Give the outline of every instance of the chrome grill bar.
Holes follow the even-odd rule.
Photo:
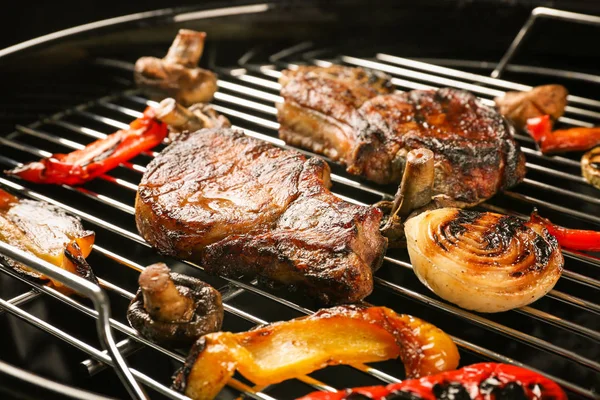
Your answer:
[[[499,78],[502,73],[523,42],[524,39],[532,29],[536,21],[540,18],[548,18],[574,22],[591,25],[600,26],[600,17],[584,14],[565,11],[543,7],[537,7],[532,10],[530,17],[525,23],[492,73],[492,78]]]
[[[531,86],[517,83],[476,74],[439,66],[428,63],[413,60],[382,53],[377,53],[375,58],[381,61],[387,62],[391,64],[399,65],[435,74],[463,79],[468,81],[480,83],[505,89],[515,91],[527,91],[533,88]],[[575,104],[579,104],[600,109],[600,101],[595,100],[572,95],[569,95],[567,99],[569,103]]]
[[[97,332],[102,344],[110,354],[109,360],[115,368],[117,374],[126,388],[130,396],[135,399],[146,399],[146,394],[134,379],[130,370],[116,347],[111,328],[108,323],[111,314],[109,300],[105,293],[96,285],[80,277],[76,276],[45,261],[32,256],[24,251],[0,241],[0,250],[3,255],[29,266],[49,277],[66,285],[92,300],[98,317]],[[8,312],[13,313],[18,310],[17,314],[23,318],[33,316],[24,314],[17,306],[2,299],[0,305]]]
[[[18,306],[29,303],[31,301],[39,297],[40,293],[33,289],[19,295],[17,296],[16,296],[9,300],[7,301],[10,303],[15,306]],[[0,307],[0,315],[4,312]]]

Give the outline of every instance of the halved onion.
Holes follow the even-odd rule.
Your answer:
[[[581,162],[582,174],[585,179],[592,185],[600,189],[600,146],[598,146],[589,151],[582,156]]]
[[[520,307],[535,301],[551,290],[561,275],[564,260],[557,241],[543,226],[526,222],[515,217],[486,212],[469,211],[452,208],[444,208],[425,212],[406,221],[405,230],[409,254],[414,270],[421,282],[441,297],[463,308],[483,312],[498,312]]]

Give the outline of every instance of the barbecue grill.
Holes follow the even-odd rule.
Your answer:
[[[453,48],[438,36],[441,46],[418,48],[419,38],[395,36],[400,20],[414,27],[423,21],[414,16],[436,7],[471,17],[481,11],[490,12],[490,5],[426,3],[409,9],[396,7],[365,11],[359,4],[302,4],[285,2],[278,4],[257,3],[229,7],[170,9],[118,18],[62,31],[0,51],[8,97],[5,115],[0,117],[0,163],[3,170],[57,152],[69,152],[124,127],[151,103],[132,84],[133,62],[142,55],[162,57],[179,27],[208,31],[207,49],[202,64],[220,75],[213,106],[247,134],[282,147],[288,147],[277,135],[274,103],[280,101],[278,79],[282,69],[304,64],[325,66],[334,63],[371,68],[391,74],[397,90],[427,89],[445,86],[469,90],[491,105],[494,98],[508,90],[526,90],[538,82],[563,82],[572,92],[561,126],[594,126],[600,119],[600,103],[593,94],[600,79],[578,42],[573,42],[571,63],[584,65],[578,72],[560,66],[560,58],[543,65],[544,55],[554,56],[555,46],[536,36],[536,29],[552,28],[566,31],[565,35],[581,35],[587,28],[565,25],[557,20],[600,26],[600,17],[551,9],[497,8],[509,21],[503,29],[517,35],[507,51],[503,42],[488,42],[498,64],[459,57],[474,49],[487,58],[479,39],[467,37]],[[298,294],[266,288],[255,281],[242,281],[206,275],[200,265],[160,256],[137,234],[133,217],[136,186],[154,152],[147,152],[82,187],[32,185],[0,174],[0,187],[24,198],[43,200],[81,218],[85,227],[96,231],[96,247],[88,259],[100,280],[102,290],[0,242],[0,253],[24,263],[84,293],[88,299],[70,297],[25,278],[0,264],[0,324],[4,339],[0,345],[0,393],[9,398],[72,398],[141,397],[140,384],[151,398],[186,399],[169,388],[171,375],[182,363],[186,354],[173,352],[140,337],[125,321],[125,310],[137,287],[137,273],[150,263],[164,261],[175,270],[199,277],[221,291],[226,313],[223,330],[241,331],[263,323],[294,318],[317,310],[317,304]],[[532,305],[504,313],[487,315],[466,311],[444,301],[426,289],[413,274],[406,250],[390,250],[375,277],[375,290],[366,301],[423,318],[451,334],[461,352],[461,366],[486,360],[521,365],[546,375],[563,386],[573,398],[597,398],[600,391],[600,257],[565,250],[565,272],[552,292]],[[523,184],[495,196],[478,208],[523,217],[536,207],[554,222],[574,228],[600,229],[600,193],[580,177],[579,155],[543,156],[529,137],[521,133],[516,136],[527,158],[527,176]],[[220,395],[224,398],[246,397],[265,400],[295,398],[311,391],[396,382],[404,378],[401,362],[391,361],[368,365],[329,367],[305,377],[261,388],[236,375]],[[391,198],[397,188],[369,183],[347,173],[332,162],[333,193],[352,203],[369,204]],[[376,21],[358,40],[344,40],[354,26],[369,20]],[[513,56],[525,61],[515,65]]]

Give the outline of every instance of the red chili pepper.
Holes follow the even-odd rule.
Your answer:
[[[542,217],[541,218],[535,209],[530,216],[530,222],[543,225],[548,231],[552,235],[557,239],[561,247],[568,249],[574,250],[596,252],[600,252],[600,232],[589,230],[569,229],[555,225],[547,219]]]
[[[583,127],[552,131],[552,122],[549,115],[545,115],[541,117],[532,118],[527,120],[527,129],[530,134],[537,143],[543,154],[570,151],[584,151],[600,144],[600,127],[588,128]]]
[[[540,117],[531,118],[527,120],[527,129],[530,134],[536,142],[541,142],[542,138],[550,134],[552,130],[552,121],[549,115],[545,115]]]
[[[518,367],[505,364],[487,363],[479,363],[455,371],[451,371],[419,379],[405,381],[385,386],[377,386],[357,388],[334,392],[314,392],[298,400],[328,400],[361,399],[384,400],[388,395],[390,399],[401,393],[407,395],[399,398],[409,398],[408,396],[428,400],[455,398],[487,399],[494,398],[522,398],[540,400],[550,399],[557,400],[566,400],[567,396],[559,385],[537,373]]]
[[[161,143],[168,133],[167,125],[156,119],[153,111],[149,106],[145,111],[143,116],[130,123],[130,128],[118,131],[102,139],[96,141],[88,145],[83,149],[67,154],[55,154],[50,157],[18,167],[8,173],[34,183],[79,185],[105,173],[139,154],[152,148]]]

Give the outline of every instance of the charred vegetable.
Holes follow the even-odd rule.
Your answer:
[[[545,154],[572,151],[584,151],[600,145],[600,127],[588,128],[580,127],[563,130],[558,130],[552,131],[552,123],[549,116],[545,115],[537,118],[533,118],[527,121],[527,129],[529,133],[536,142],[541,152]]]
[[[91,268],[85,259],[91,252],[95,237],[94,232],[84,230],[80,222],[77,218],[68,215],[58,208],[46,203],[30,200],[20,199],[0,189],[0,240],[5,242],[35,256],[97,284],[97,280]],[[54,281],[34,270],[22,264],[1,256],[0,257],[4,263],[18,272],[33,278],[48,281],[51,285],[64,293],[71,293],[70,289],[58,281]]]
[[[155,147],[163,141],[168,133],[167,126],[154,118],[154,112],[148,107],[142,117],[135,120],[131,123],[129,129],[120,130],[88,145],[83,149],[67,154],[55,154],[39,161],[26,164],[7,173],[35,183],[54,184],[80,185],[103,174],[143,152]]]
[[[581,162],[582,174],[585,179],[591,184],[596,187],[600,189],[600,146],[587,152],[582,158]]]
[[[528,119],[549,115],[555,121],[563,115],[567,102],[567,97],[568,93],[565,87],[558,85],[545,85],[533,88],[529,91],[523,92],[508,91],[503,97],[499,97],[495,99],[496,104],[501,114],[502,114],[521,129],[525,127]]]
[[[520,307],[533,302],[551,290],[561,275],[564,260],[557,241],[544,226],[535,221],[525,222],[515,217],[487,212],[466,211],[453,208],[444,208],[425,212],[408,220],[405,229],[409,254],[415,273],[424,284],[441,297],[464,308],[482,312],[498,312]]]
[[[457,368],[459,356],[456,346],[448,335],[429,323],[407,315],[399,315],[386,307],[341,306],[322,310],[310,316],[267,325],[242,333],[223,332],[206,335],[197,341],[190,353],[184,366],[175,377],[174,387],[194,400],[214,398],[236,370],[248,379],[259,385],[271,384],[307,374],[328,365],[347,364],[379,361],[400,357],[404,363],[407,377],[419,377]]]
[[[399,399],[419,400],[454,399],[459,400],[474,399],[566,400],[567,396],[558,384],[539,374],[520,367],[505,364],[487,363],[476,364],[454,371],[446,372],[416,380],[409,380],[384,386],[375,386],[349,389],[332,393],[328,392],[314,392],[298,400],[386,400]]]
[[[139,281],[140,288],[130,304],[127,315],[129,323],[143,336],[155,342],[175,346],[185,346],[191,344],[202,335],[220,330],[224,314],[220,293],[214,288],[200,280],[186,275],[171,272],[167,266],[161,263],[149,266],[140,274]]]
[[[168,97],[173,97],[179,102],[187,106],[192,104],[210,101],[217,89],[217,83],[216,76],[210,71],[202,69],[197,66],[203,52],[206,33],[189,30],[181,29],[170,47],[166,56],[162,59],[151,57],[143,57],[137,60],[134,70],[134,78],[137,85],[151,97],[158,100]]]
[[[227,118],[217,113],[210,105],[201,103],[195,104],[188,108],[184,107],[176,102],[173,98],[168,98],[161,101],[158,106],[153,108],[157,118],[168,125],[170,133],[169,139],[173,140],[181,133],[185,131],[191,132],[206,128],[230,127],[231,125]]]

